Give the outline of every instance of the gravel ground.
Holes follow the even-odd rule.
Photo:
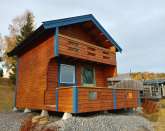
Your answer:
[[[99,115],[91,117],[73,117],[66,120],[61,120],[54,123],[61,127],[60,130],[61,131],[154,131],[154,130],[151,123],[143,117],[135,115],[115,115],[110,114],[106,115]]]
[[[0,131],[19,131],[20,126],[22,121],[29,115],[27,114],[22,113],[18,112],[20,113],[12,112],[4,113],[0,112]]]
[[[49,127],[61,127],[60,130],[61,131],[153,131],[152,123],[149,122],[149,121],[142,117],[135,114],[124,114],[120,115],[112,114],[108,113],[110,114],[98,114],[93,116],[73,117],[66,120],[59,120],[59,117],[55,116],[54,116],[51,118],[53,122],[47,125]],[[28,117],[28,114],[11,112],[9,113],[0,113],[0,131],[19,131],[20,126],[22,121]]]

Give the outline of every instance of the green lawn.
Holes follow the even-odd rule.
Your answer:
[[[14,93],[13,89],[14,87],[10,80],[8,79],[0,78],[0,112],[7,112],[12,110],[13,104],[13,99]]]

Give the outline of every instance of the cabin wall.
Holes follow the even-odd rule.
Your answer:
[[[40,42],[39,40],[35,47],[21,55],[18,58],[19,63],[18,64],[18,73],[17,84],[18,82],[16,101],[16,106],[19,108],[41,109],[45,108],[44,107],[44,101],[45,91],[47,87],[47,71],[49,59],[51,59],[54,55],[54,39],[53,34],[49,35],[50,36],[40,38]]]
[[[61,112],[73,112],[73,88],[69,88],[69,87],[64,88],[60,87],[58,90],[58,111]]]
[[[107,88],[102,88],[104,89],[99,88],[95,88],[81,87],[82,88],[78,88],[78,112],[81,113],[85,112],[100,111],[108,110],[121,109],[137,108],[138,106],[138,92],[137,90],[123,89],[117,89],[115,90]],[[90,92],[96,93],[96,95],[95,99],[93,99],[89,98],[89,93],[92,93]]]
[[[113,77],[117,76],[117,66],[104,66],[103,73],[104,71],[104,76],[107,78]]]
[[[134,108],[132,107],[136,108],[138,105],[138,92],[137,90],[125,89],[120,89],[116,90],[116,107],[117,109],[126,108]]]
[[[92,43],[96,45],[98,44],[94,39],[93,37],[92,39],[92,36],[88,34],[88,33],[84,31],[80,25],[71,25],[73,26],[68,26],[62,27],[60,28],[59,33],[73,38],[78,38],[76,39],[82,40],[86,42]]]
[[[56,89],[58,86],[58,76],[57,78],[58,74],[58,64],[56,59],[54,58],[50,60],[48,65],[47,80],[47,88],[45,92],[45,104],[48,105],[56,105],[56,98],[55,93],[56,95]]]
[[[112,90],[108,89],[91,88],[87,88],[87,87],[85,88],[79,88],[78,91],[78,112],[84,112],[99,111],[111,109],[113,109],[113,101]],[[90,100],[89,97],[89,92],[95,92],[97,93],[97,97],[96,100]]]
[[[110,48],[114,47],[115,48],[112,43],[108,42],[105,42],[105,38],[101,35],[99,34],[103,34],[98,30],[100,29],[93,28],[95,27],[89,29],[84,27],[82,26],[84,25],[78,24],[74,24],[76,25],[65,26],[60,28],[59,33],[63,35],[64,35],[74,38],[85,41],[86,42],[91,43],[95,45],[97,45],[103,47]],[[114,50],[113,48],[112,50]]]
[[[104,88],[108,86],[107,83],[107,79],[105,75],[104,74],[103,69],[104,71],[104,66],[100,65],[96,65],[94,66],[95,70],[95,75],[96,83],[96,87],[104,87]]]

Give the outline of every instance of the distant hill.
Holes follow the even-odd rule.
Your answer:
[[[146,72],[137,72],[133,73],[130,73],[131,78],[135,80],[152,80],[161,79],[165,79],[165,73],[160,73]]]

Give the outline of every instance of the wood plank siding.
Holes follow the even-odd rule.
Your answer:
[[[18,58],[17,90],[16,95],[16,107],[20,108],[39,109],[44,109],[50,111],[77,113],[81,113],[99,111],[128,108],[136,108],[138,105],[138,91],[127,89],[116,89],[108,88],[107,78],[116,76],[117,74],[116,51],[123,51],[118,45],[98,23],[92,15],[84,16],[81,22],[74,18],[64,20],[50,21],[44,22],[42,26],[33,33],[28,39],[24,41],[24,45],[18,46],[13,52]],[[73,79],[69,81],[69,77]],[[68,21],[71,22],[69,25]]]
[[[50,60],[48,64],[47,80],[47,87],[45,91],[45,104],[48,105],[56,105],[56,98],[55,93],[56,95],[56,89],[58,86],[58,76],[57,78],[58,74],[58,64],[56,59],[54,58]]]
[[[115,94],[113,94],[113,89],[105,88],[95,88],[81,87],[79,88],[78,89],[78,112],[82,112],[99,111],[108,110],[112,110],[116,108],[117,109],[132,108],[136,108],[138,105],[138,91],[126,89],[122,89],[118,90],[118,89],[115,90]],[[97,93],[97,97],[96,100],[89,100],[89,92],[95,92]],[[116,99],[115,101],[113,100]],[[132,96],[129,96],[130,95]]]
[[[73,106],[73,89],[68,87],[65,88],[61,87],[59,88],[58,89],[58,111],[61,112],[73,112],[73,108],[72,110]]]
[[[73,38],[63,35],[59,35],[59,53],[63,55],[74,57],[81,59],[82,59],[86,60],[88,57],[89,62],[90,61],[101,63],[112,65],[116,65],[116,57],[115,53],[111,52],[111,50],[109,49],[104,48],[99,46],[93,45],[95,44],[88,43],[84,41],[77,39]]]
[[[87,88],[83,87],[85,88],[80,87],[79,89],[78,87],[78,112],[83,112],[100,111],[113,109],[113,101],[112,90],[105,88],[101,87],[103,88],[91,88],[85,87]],[[97,97],[96,100],[89,100],[89,92],[95,92],[97,93]]]
[[[77,87],[78,89],[78,96],[77,101],[78,106],[74,105],[73,101],[74,97],[73,91],[73,87],[60,87],[58,90],[60,96],[59,97],[59,111],[62,112],[69,112],[74,113],[73,111],[73,107],[75,106],[78,108],[77,113],[91,112],[98,111],[111,110],[118,109],[122,109],[137,108],[138,104],[138,92],[137,90],[123,89],[114,89],[103,87],[98,88],[84,87]],[[89,97],[89,93],[92,93],[90,92],[95,92],[96,94],[96,99],[92,100]],[[113,92],[114,90],[115,92],[115,93]]]
[[[36,45],[38,45],[29,50],[25,52],[21,55],[18,58],[18,69],[19,67],[18,73],[17,84],[18,82],[16,101],[16,106],[19,108],[41,109],[45,108],[44,107],[45,90],[47,89],[47,70],[49,61],[54,55],[54,47],[53,42],[54,44],[54,39],[53,34],[48,35],[50,36],[40,38],[40,39]],[[47,93],[46,96],[47,98]]]

